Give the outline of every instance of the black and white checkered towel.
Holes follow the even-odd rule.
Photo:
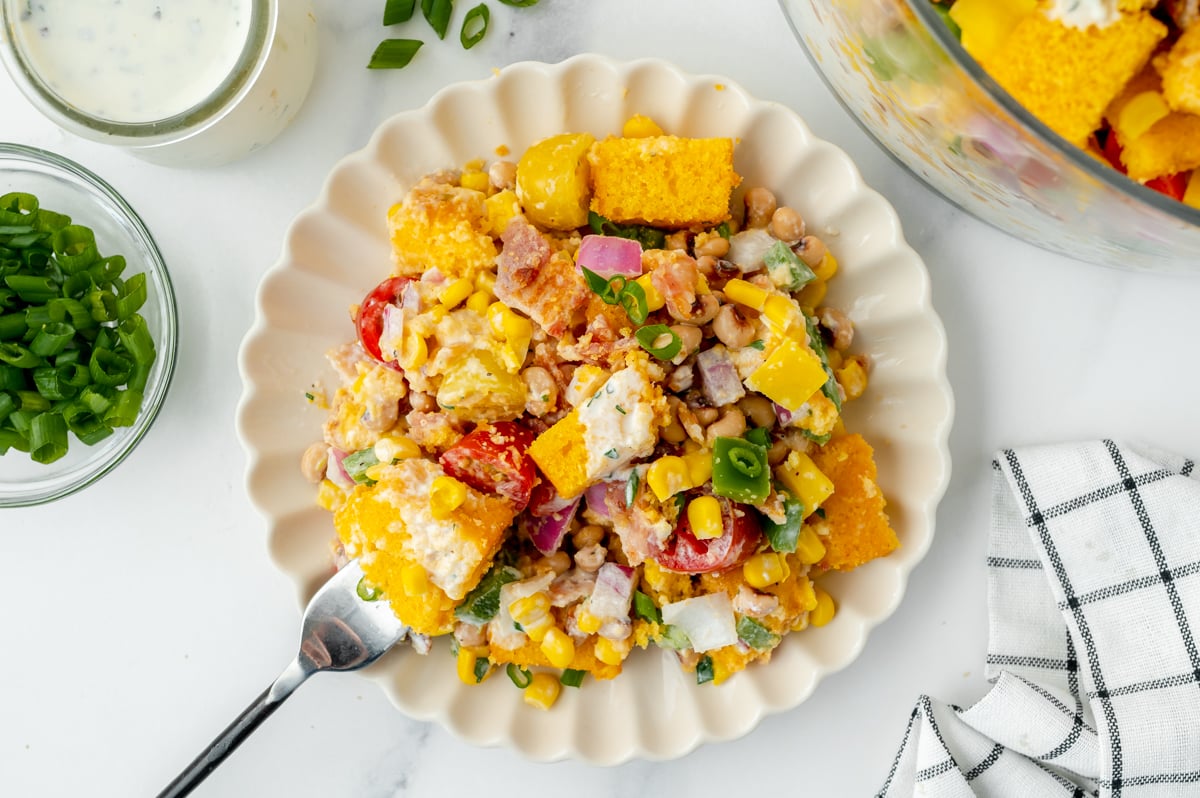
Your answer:
[[[920,795],[935,798],[1085,796],[1144,798],[1200,794],[1200,486],[1191,460],[1138,447],[1103,441],[1000,452],[994,466],[993,515],[988,561],[990,630],[986,672],[995,687],[976,705],[963,710],[922,695],[912,717],[880,798]]]

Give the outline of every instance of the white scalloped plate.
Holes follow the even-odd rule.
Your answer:
[[[398,114],[379,127],[366,148],[337,163],[315,205],[298,216],[287,236],[281,260],[267,273],[259,289],[257,318],[239,353],[244,386],[237,427],[248,456],[249,497],[268,520],[270,552],[281,569],[294,579],[302,602],[328,576],[333,526],[297,467],[304,448],[320,438],[323,413],[304,402],[303,391],[317,379],[336,384],[323,353],[355,335],[346,310],[390,271],[385,213],[421,175],[479,158],[492,159],[502,144],[516,157],[534,141],[567,130],[613,135],[633,113],[647,114],[673,135],[736,137],[735,166],[745,186],[766,185],[824,235],[843,267],[830,287],[829,302],[846,310],[857,325],[856,347],[874,363],[869,394],[847,407],[847,425],[865,434],[876,450],[880,479],[902,547],[890,556],[824,580],[840,607],[832,624],[788,636],[767,665],[753,667],[719,686],[697,686],[667,652],[635,651],[618,679],[566,690],[551,712],[523,706],[520,693],[502,676],[470,688],[459,681],[449,657],[397,650],[366,671],[405,713],[436,721],[477,745],[509,744],[535,760],[577,758],[604,765],[634,758],[666,759],[682,756],[704,742],[728,739],[748,733],[765,714],[793,708],[809,696],[822,676],[848,665],[862,649],[868,631],[895,611],[909,573],[932,543],[935,509],[950,476],[947,440],[954,406],[945,373],[946,338],[931,304],[928,275],[919,256],[905,244],[894,209],[865,185],[847,155],[816,137],[793,112],[777,104],[755,100],[726,78],[687,75],[659,60],[620,63],[585,54],[555,65],[520,62],[491,78],[448,87],[423,108]]]

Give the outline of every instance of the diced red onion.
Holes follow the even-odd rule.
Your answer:
[[[779,426],[784,427],[788,426],[796,415],[778,403],[773,403],[774,408]]]
[[[737,233],[729,238],[730,247],[725,259],[735,263],[743,273],[757,271],[764,266],[763,259],[765,254],[778,240],[763,228],[754,228]]]
[[[391,361],[397,360],[397,354],[402,345],[405,321],[405,312],[399,307],[392,304],[386,304],[382,312],[382,326],[379,338],[379,346],[382,358]]]
[[[718,592],[663,605],[661,609],[664,622],[678,628],[688,636],[694,651],[703,652],[734,644],[738,641],[732,604],[727,592]]]
[[[579,499],[569,499],[561,497],[548,480],[542,480],[535,485],[532,491],[528,506],[529,511],[533,516],[544,517],[560,511],[568,507]]]
[[[577,255],[576,261],[578,265],[606,278],[619,275],[632,279],[642,275],[642,249],[640,244],[634,240],[610,236],[596,235],[588,235],[582,239]]]
[[[715,347],[699,353],[696,357],[696,364],[701,381],[702,391],[713,407],[720,407],[737,401],[745,395],[745,390],[732,359],[727,350],[722,347]]]
[[[554,554],[559,549],[567,531],[575,515],[581,501],[581,497],[577,497],[566,507],[558,511],[545,516],[537,516],[529,515],[527,523],[527,529],[534,546],[544,555],[548,556]]]
[[[401,295],[401,308],[411,311],[415,314],[421,312],[421,301],[420,294],[417,282],[414,281],[407,284],[404,288]]]
[[[588,602],[587,610],[601,620],[628,618],[635,586],[634,568],[611,562],[607,562],[602,565],[597,573],[596,582]]]
[[[599,482],[589,487],[584,494],[587,504],[587,508],[598,516],[606,519],[612,517],[605,498],[609,482]]]
[[[349,453],[335,447],[328,447],[328,463],[326,473],[326,477],[337,486],[344,489],[352,489],[356,484],[344,467],[342,462]]]

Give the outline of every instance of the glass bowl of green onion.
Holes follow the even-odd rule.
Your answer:
[[[94,483],[124,460],[148,431],[167,393],[175,362],[177,327],[175,299],[167,269],[153,237],[137,214],[111,186],[87,169],[52,152],[0,142],[0,507],[33,505],[59,499]]]

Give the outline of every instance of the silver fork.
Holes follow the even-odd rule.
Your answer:
[[[341,569],[320,588],[306,607],[303,619],[301,642],[297,656],[274,682],[248,707],[177,777],[159,794],[158,798],[179,798],[187,795],[197,786],[310,676],[318,671],[347,671],[359,669],[373,662],[407,634],[409,630],[395,615],[387,601],[367,601],[359,595],[359,585],[364,573],[358,560],[353,560]]]

